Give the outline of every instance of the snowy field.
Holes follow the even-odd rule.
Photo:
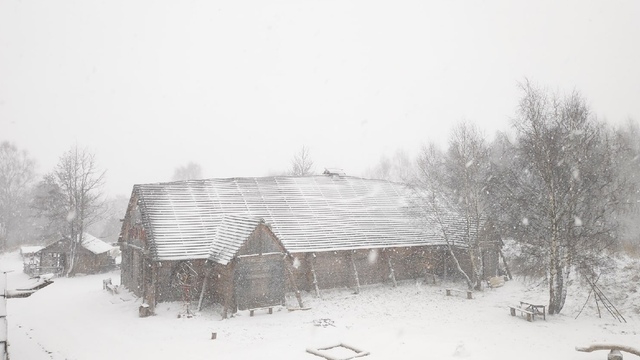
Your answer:
[[[243,312],[230,319],[221,320],[219,314],[210,309],[189,318],[177,316],[185,310],[183,303],[160,303],[155,317],[138,318],[139,300],[127,294],[113,295],[102,289],[102,280],[109,277],[119,282],[119,272],[96,275],[54,279],[55,283],[28,298],[8,300],[10,356],[12,360],[71,359],[81,360],[118,359],[323,359],[306,352],[306,348],[346,343],[371,353],[361,359],[574,359],[579,360],[606,359],[606,352],[582,353],[573,348],[602,341],[640,347],[640,298],[637,291],[640,275],[638,264],[628,261],[620,266],[620,274],[610,276],[605,292],[629,322],[620,323],[607,313],[598,318],[594,300],[590,300],[582,315],[575,317],[587,298],[587,291],[577,284],[572,285],[575,295],[568,298],[563,314],[529,322],[520,317],[510,317],[508,306],[521,300],[546,304],[546,288],[519,280],[507,282],[503,287],[475,293],[475,299],[468,300],[461,296],[446,297],[444,289],[450,286],[462,288],[462,284],[426,284],[422,280],[402,282],[397,289],[386,285],[365,286],[357,296],[348,289],[325,291],[321,300],[303,292],[305,304],[310,310],[289,312],[286,308],[275,308],[273,315],[258,311],[253,318]],[[10,289],[29,283],[18,253],[0,254],[0,271],[15,270],[7,274]],[[353,355],[349,349],[337,348],[327,353],[339,356]],[[288,304],[295,306],[295,298],[287,297]],[[218,338],[211,340],[214,331]]]

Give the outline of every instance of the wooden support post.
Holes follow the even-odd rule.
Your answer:
[[[230,307],[231,301],[229,298],[230,297],[228,293],[226,292],[228,291],[227,288],[228,288],[225,284],[224,289],[225,287],[224,297],[224,301],[222,317],[223,319],[227,319],[229,314]]]
[[[431,277],[432,282],[435,286],[436,282],[436,274],[437,270],[435,265],[437,257],[434,254],[432,249],[430,249],[425,253],[423,253],[422,262],[423,260],[423,267],[425,275],[424,283],[427,283],[429,277]]]
[[[202,307],[203,300],[207,285],[208,285],[209,275],[210,277],[210,271],[206,271],[208,272],[205,272],[205,276],[203,282],[202,289],[200,295],[198,304],[197,311],[201,311]]]
[[[447,254],[448,256],[447,250],[444,250],[443,257],[443,280],[447,281]]]
[[[359,278],[356,265],[355,263],[353,254],[355,253],[355,250],[348,254],[351,262],[354,274],[355,283],[356,285],[355,294],[359,294],[360,290],[360,285]]]
[[[318,285],[317,276],[314,265],[316,256],[315,253],[311,253],[310,258],[311,256],[311,259],[307,258],[308,262],[309,262],[310,270],[312,274],[313,283],[317,297],[320,297],[320,293]]]
[[[510,269],[508,265],[505,257],[500,247],[498,249],[499,254],[498,256],[502,258],[503,263],[505,267],[505,270],[507,274],[509,280],[513,280],[512,275]]]
[[[304,308],[304,306],[299,289],[297,285],[297,283],[295,279],[295,275],[293,272],[293,264],[288,261],[287,258],[292,259],[292,257],[288,256],[283,260],[285,268],[286,268],[288,273],[290,282],[293,289],[300,308]]]
[[[392,265],[391,255],[390,253],[386,253],[388,254],[387,259],[390,273],[390,277],[393,283],[393,287],[397,287],[397,283],[395,275],[395,272]]]

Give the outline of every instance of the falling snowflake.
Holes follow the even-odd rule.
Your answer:
[[[582,220],[578,217],[576,215],[575,219],[574,224],[577,228],[578,227],[583,225]]]
[[[76,211],[74,210],[70,210],[66,217],[66,219],[69,223],[70,222],[76,218]]]
[[[369,251],[368,257],[368,261],[370,264],[374,264],[377,260],[378,256],[378,250],[374,249],[373,249]]]

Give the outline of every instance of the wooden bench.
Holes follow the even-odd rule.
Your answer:
[[[107,279],[103,279],[103,289],[107,289],[107,285],[111,285],[112,283],[112,279],[110,278],[105,278]]]
[[[504,285],[505,281],[503,277],[495,276],[496,277],[492,277],[487,280],[487,285],[491,288],[496,288],[500,287]]]
[[[452,296],[452,292],[462,293],[466,293],[467,300],[468,299],[473,299],[473,292],[470,290],[463,290],[457,289],[450,288],[446,289],[446,296]]]
[[[543,318],[546,322],[546,306],[544,305],[539,305],[533,304],[528,302],[520,301],[520,307],[522,307],[530,311],[534,314],[534,316],[538,315],[542,315]]]
[[[108,284],[106,287],[107,290],[113,295],[115,295],[119,293],[118,285]]]
[[[268,310],[268,314],[273,314],[273,307],[264,307],[266,308],[261,308],[249,309],[250,313],[250,317],[253,317],[254,315],[254,311],[259,310]]]
[[[515,316],[516,315],[516,311],[520,311],[521,315],[526,315],[526,317],[527,321],[531,322],[533,319],[535,314],[531,311],[525,308],[518,306],[509,306],[511,316]]]
[[[119,289],[118,285],[116,285],[112,284],[112,282],[111,278],[108,278],[103,280],[103,289],[107,290],[108,291],[113,295],[115,295],[119,293]]]

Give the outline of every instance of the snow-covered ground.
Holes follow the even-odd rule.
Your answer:
[[[445,297],[444,289],[452,284],[430,284],[419,281],[402,282],[397,289],[386,285],[365,286],[357,296],[347,289],[324,291],[322,300],[303,293],[305,304],[310,310],[289,312],[286,308],[276,308],[273,315],[258,311],[253,318],[247,312],[223,321],[213,309],[206,310],[191,318],[177,316],[185,310],[182,303],[163,303],[158,306],[156,317],[138,318],[139,301],[126,293],[114,295],[102,289],[102,280],[109,277],[119,283],[119,272],[96,275],[55,279],[55,283],[26,298],[8,300],[10,356],[12,360],[71,359],[323,359],[306,352],[306,348],[346,343],[371,353],[361,359],[574,359],[579,360],[606,359],[606,352],[583,353],[575,351],[574,347],[606,342],[636,346],[640,343],[640,298],[637,293],[639,270],[638,262],[620,263],[620,274],[609,276],[611,299],[620,308],[628,323],[620,323],[607,313],[598,319],[593,299],[579,318],[574,318],[586,300],[587,292],[578,284],[572,284],[575,295],[569,297],[563,314],[529,322],[520,317],[510,317],[508,306],[522,300],[546,304],[546,288],[518,280],[507,282],[503,287],[475,293],[475,299],[469,301],[462,296]],[[0,271],[16,270],[7,274],[10,289],[27,282],[18,253],[0,254]],[[350,350],[337,348],[328,352],[334,355],[349,355]],[[297,303],[292,296],[286,300],[293,307]],[[213,331],[218,337],[212,340]]]

